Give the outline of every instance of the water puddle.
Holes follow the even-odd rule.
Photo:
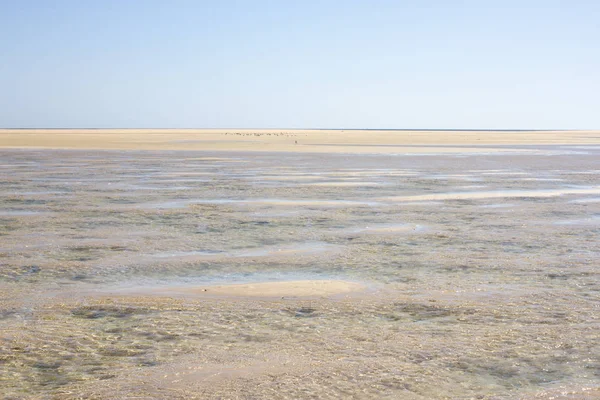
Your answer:
[[[347,233],[354,234],[394,234],[413,233],[417,233],[422,232],[426,230],[425,226],[416,224],[374,224],[358,228],[354,228],[346,231]]]
[[[45,191],[29,191],[19,192],[17,191],[5,193],[7,195],[31,196],[56,195],[62,196],[67,194],[68,196],[69,192],[63,191],[55,191],[47,190]]]
[[[34,211],[20,210],[0,210],[0,216],[29,216],[47,214],[47,212]]]
[[[414,176],[418,174],[416,171],[410,170],[381,169],[350,169],[334,172],[330,172],[326,175],[333,177],[379,177],[383,176],[390,177],[403,177]]]
[[[310,255],[335,251],[341,248],[338,246],[323,242],[306,242],[308,243],[287,244],[276,246],[269,246],[228,251],[212,250],[177,251],[157,253],[152,257],[163,258],[207,258],[222,257],[245,258],[261,257],[284,256],[291,256]]]
[[[261,176],[260,179],[262,181],[288,182],[290,181],[294,182],[303,181],[316,181],[324,179],[321,175],[311,175],[291,174],[288,175],[268,176]],[[250,177],[253,178],[255,177]]]
[[[359,181],[335,181],[333,182],[325,182],[307,183],[297,186],[309,186],[330,187],[370,187],[381,186],[385,183],[381,182]]]
[[[426,175],[421,177],[421,179],[430,180],[434,180],[459,181],[474,182],[478,182],[482,180],[482,178],[476,176],[465,174],[441,174],[439,175],[435,174],[433,175]]]
[[[443,202],[439,201],[408,201],[406,202],[402,202],[402,206],[443,206],[444,204]]]
[[[132,185],[123,185],[123,189],[127,190],[136,191],[176,191],[189,190],[195,188],[192,186],[171,186],[167,184],[163,186],[157,186],[159,185],[154,186]]]
[[[155,209],[171,209],[184,208],[190,205],[199,204],[225,204],[248,205],[263,205],[286,206],[290,207],[297,206],[333,207],[356,206],[376,206],[380,203],[369,201],[347,200],[330,200],[308,199],[199,199],[193,200],[189,200],[175,200],[158,203],[141,205],[136,207]]]
[[[564,181],[564,179],[558,178],[520,178],[517,180],[523,181],[542,182],[559,182]]]
[[[576,146],[564,146],[565,148],[572,149],[577,149],[594,150],[600,150],[600,146],[596,145],[578,145]]]
[[[157,253],[152,256],[162,258],[171,258],[192,257],[208,257],[222,255],[227,255],[227,253],[223,251],[213,250],[202,250],[198,251],[175,251],[169,252]]]
[[[330,200],[308,199],[299,199],[295,200],[285,199],[264,199],[262,200],[253,200],[249,202],[260,204],[284,205],[289,206],[314,206],[333,207],[356,206],[376,206],[380,204],[377,202],[369,201],[347,200]]]
[[[515,204],[509,203],[496,203],[494,204],[490,204],[482,205],[479,207],[484,208],[494,209],[501,208],[510,208],[515,206]]]
[[[265,248],[250,249],[246,251],[241,251],[232,253],[232,257],[257,257],[280,256],[303,255],[308,255],[334,251],[340,249],[340,247],[323,242],[313,242],[309,243],[295,244],[288,245],[264,247]]]
[[[498,170],[494,171],[482,172],[481,175],[494,176],[516,176],[529,175],[529,174],[525,172],[521,172],[504,170]]]
[[[460,190],[467,189],[480,189],[488,187],[488,185],[476,184],[478,185],[465,185],[457,186],[456,189],[462,189]]]
[[[580,226],[599,225],[600,223],[600,215],[596,215],[588,218],[577,219],[571,220],[567,220],[557,221],[553,223],[556,225],[567,225]]]
[[[390,197],[378,198],[377,201],[399,202],[422,201],[465,200],[487,199],[496,198],[523,198],[527,197],[538,198],[543,198],[556,197],[571,194],[593,194],[600,193],[600,187],[593,187],[589,188],[574,188],[554,189],[532,190],[513,190],[491,191],[455,192],[437,193],[433,194],[421,195],[396,196]]]
[[[256,212],[252,214],[253,216],[258,217],[268,217],[272,218],[283,217],[295,217],[303,215],[306,215],[306,211],[301,212],[296,210],[291,210],[287,211],[281,210],[266,210],[264,211]]]
[[[568,203],[582,204],[595,203],[599,203],[600,201],[600,197],[593,197],[589,198],[577,199],[569,201]]]
[[[136,206],[136,208],[151,209],[177,209],[184,208],[190,205],[197,204],[230,204],[239,202],[239,201],[227,199],[213,199],[211,200],[174,200],[151,204],[144,204]]]

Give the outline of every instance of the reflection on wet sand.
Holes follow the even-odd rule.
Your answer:
[[[445,193],[439,193],[423,195],[400,196],[380,198],[381,201],[418,201],[422,200],[427,201],[452,200],[486,199],[505,198],[520,198],[535,197],[539,198],[560,196],[570,194],[596,194],[600,193],[600,187],[591,187],[589,188],[572,188],[556,189],[534,190],[514,190],[492,191],[455,192]]]
[[[340,248],[337,246],[322,242],[313,242],[311,243],[285,244],[286,245],[251,248],[243,249],[228,252],[216,250],[173,251],[154,254],[153,256],[160,258],[205,257],[246,257],[297,256],[313,254],[332,251]]]

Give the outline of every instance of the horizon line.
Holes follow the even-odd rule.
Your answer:
[[[418,132],[531,132],[560,131],[564,132],[569,131],[593,131],[599,129],[524,129],[520,128],[514,129],[503,128],[499,129],[481,128],[413,128],[337,128],[264,128],[250,127],[204,128],[192,127],[178,128],[152,127],[154,128],[142,127],[113,127],[109,128],[87,127],[0,127],[0,130],[308,130],[331,131],[400,131],[409,132],[413,131]]]

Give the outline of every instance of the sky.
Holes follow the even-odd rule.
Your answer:
[[[131,0],[0,0],[0,128],[249,128],[550,129],[600,129],[600,1],[594,0],[369,0],[271,1]]]

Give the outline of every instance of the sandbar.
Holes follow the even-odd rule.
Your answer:
[[[218,296],[231,297],[256,297],[271,298],[275,297],[279,298],[284,297],[329,297],[363,291],[365,286],[358,283],[340,280],[298,280],[299,281],[263,282],[225,285],[185,287],[172,287],[167,290],[171,293],[178,293],[190,295]]]
[[[510,145],[589,145],[600,144],[600,131],[498,131],[372,130],[230,129],[0,129],[0,148],[102,149],[125,150],[177,150],[283,152],[342,153],[363,154],[403,154],[493,153],[512,152],[516,150],[503,146]],[[522,152],[535,152],[539,150],[522,148]]]

